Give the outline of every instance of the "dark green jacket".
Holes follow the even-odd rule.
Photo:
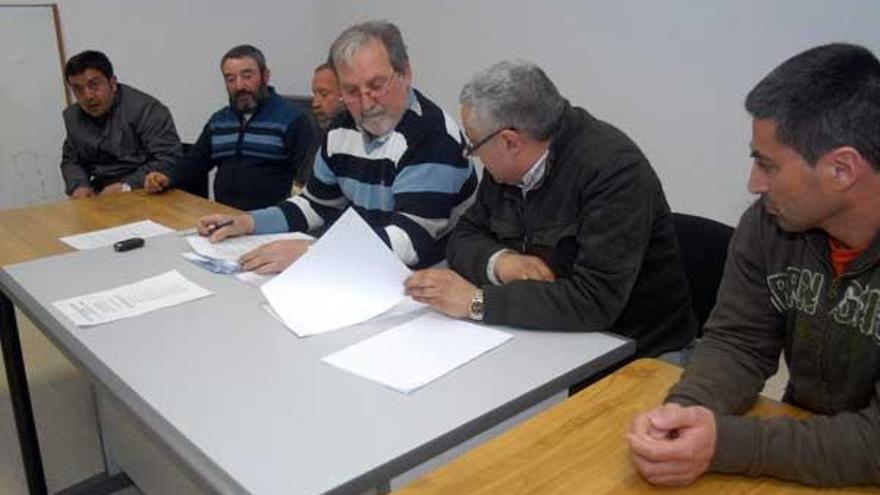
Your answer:
[[[63,113],[67,134],[63,147],[61,167],[66,192],[69,196],[78,186],[90,186],[98,189],[115,182],[125,182],[133,188],[143,187],[145,175],[151,171],[159,169],[161,165],[173,162],[181,153],[181,144],[170,112],[161,102],[149,95],[129,86],[119,83],[114,102],[107,114],[99,118],[92,117],[81,110],[77,104],[70,105]]]
[[[680,383],[673,388],[667,400],[686,405],[701,404],[716,412],[718,439],[711,470],[752,475],[768,475],[814,485],[880,484],[880,268],[880,236],[836,278],[831,264],[828,235],[818,230],[801,233],[785,233],[757,201],[742,217],[731,244],[716,305],[705,327],[705,332]],[[779,356],[783,348],[790,375],[784,400],[818,414],[802,421],[786,417],[765,420],[738,416],[752,407],[766,380],[776,372]]]

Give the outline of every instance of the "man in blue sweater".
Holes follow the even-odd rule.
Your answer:
[[[478,179],[469,161],[463,157],[464,140],[459,127],[444,111],[411,86],[412,73],[401,33],[395,25],[383,20],[355,25],[345,30],[331,46],[329,58],[337,74],[347,114],[334,120],[315,159],[313,173],[302,193],[274,206],[234,217],[211,215],[200,219],[199,231],[203,235],[210,235],[213,243],[234,235],[291,231],[313,231],[333,222],[346,207],[352,206],[405,264],[417,268],[432,266],[444,259],[446,240],[457,219],[470,204]],[[264,273],[280,272],[305,252],[309,241],[291,240],[270,243],[245,255],[241,260],[244,269]],[[232,224],[213,230],[212,226],[231,220]]]
[[[289,196],[293,181],[307,154],[313,131],[304,110],[284,100],[269,84],[270,72],[261,51],[249,44],[231,48],[221,59],[221,68],[229,96],[229,105],[214,113],[205,126],[197,141],[187,153],[175,163],[166,163],[160,170],[147,175],[144,186],[148,192],[158,192],[196,178],[218,167],[214,185],[214,195],[217,201],[241,209],[262,208],[276,203]]]

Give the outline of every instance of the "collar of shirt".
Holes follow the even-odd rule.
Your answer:
[[[383,135],[374,137],[367,132],[358,124],[356,128],[360,131],[364,141],[365,148],[368,153],[383,145],[394,132],[399,122],[390,131]],[[408,96],[408,106],[407,111],[411,111],[420,116],[422,115],[422,111],[421,106],[415,94],[414,90],[410,88]]]
[[[549,152],[548,148],[537,160],[523,176],[517,185],[521,190],[523,197],[532,190],[536,189],[540,184],[544,177],[546,169],[546,163]]]

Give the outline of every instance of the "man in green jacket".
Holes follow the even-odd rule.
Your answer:
[[[744,105],[752,117],[752,167],[748,190],[762,197],[744,213],[731,244],[716,305],[681,381],[671,389],[665,404],[634,418],[628,440],[635,466],[649,482],[662,485],[688,485],[706,471],[770,476],[820,486],[880,484],[880,237],[880,63],[870,51],[854,45],[834,44],[817,47],[792,57],[770,73],[749,94]],[[807,419],[742,417],[758,397],[765,380],[774,374],[782,351],[791,373],[784,400],[816,413]]]

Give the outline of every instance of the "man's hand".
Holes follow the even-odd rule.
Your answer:
[[[658,485],[686,485],[691,483],[707,470],[715,453],[717,433],[715,419],[713,413],[705,407],[697,406],[684,407],[671,403],[653,409],[634,418],[631,424],[631,429],[627,436],[633,462],[637,470],[648,482]]]
[[[239,259],[242,269],[248,271],[253,271],[258,274],[264,274],[279,273],[289,266],[305,253],[314,241],[308,240],[278,240],[259,247],[245,254]]]
[[[254,231],[254,222],[252,217],[247,214],[233,216],[222,214],[211,214],[199,219],[197,227],[198,233],[203,236],[210,236],[209,240],[213,243],[219,242],[226,238],[250,234]],[[228,223],[231,219],[231,224],[218,228],[215,226]]]
[[[91,197],[95,195],[93,189],[88,186],[78,186],[72,193],[70,197],[76,199],[80,198]]]
[[[124,184],[121,182],[117,182],[108,185],[103,188],[99,194],[100,196],[117,193],[125,192],[124,188]]]
[[[532,280],[550,282],[555,281],[555,275],[546,263],[539,258],[534,256],[505,252],[498,257],[495,263],[494,270],[496,278],[503,284],[519,280]]]
[[[458,318],[464,318],[469,316],[470,304],[478,289],[455,272],[448,269],[425,269],[416,272],[404,282],[406,294],[410,296],[416,301],[428,304],[447,315]]]
[[[147,193],[158,193],[167,188],[170,182],[170,178],[166,175],[160,172],[155,172],[155,171],[147,174],[144,181],[144,188]]]

